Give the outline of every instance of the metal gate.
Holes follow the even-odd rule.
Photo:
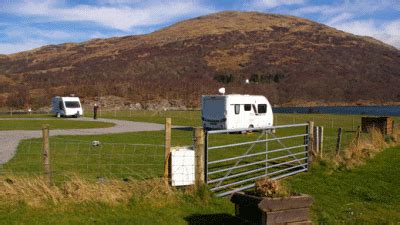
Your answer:
[[[260,129],[226,130],[221,130],[209,131],[206,133],[205,166],[205,179],[208,186],[218,196],[225,196],[229,194],[251,188],[255,186],[255,181],[260,178],[267,177],[274,179],[278,179],[293,175],[308,170],[309,151],[309,127],[307,122],[303,124],[299,124],[276,126]]]

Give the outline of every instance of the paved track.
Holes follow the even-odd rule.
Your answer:
[[[123,133],[128,132],[151,131],[156,131],[163,130],[164,126],[160,124],[127,121],[123,120],[107,119],[98,119],[97,121],[101,122],[105,122],[114,123],[115,126],[107,128],[76,129],[61,130],[61,129],[50,130],[50,136],[65,135],[97,135],[102,134]],[[3,164],[9,161],[14,155],[17,149],[18,145],[21,140],[41,137],[41,130],[32,130],[28,131],[22,130],[14,130],[10,131],[0,131],[0,164]],[[3,120],[53,120],[55,119],[39,118],[24,118],[6,119],[1,118],[0,121]],[[93,121],[93,119],[87,118],[75,118],[69,120]]]

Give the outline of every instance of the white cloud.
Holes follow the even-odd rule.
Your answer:
[[[326,22],[328,25],[331,24],[335,24],[340,22],[347,21],[350,19],[354,18],[354,15],[350,13],[341,13],[338,15],[334,16]]]
[[[156,1],[148,2],[137,7],[133,6],[119,5],[115,6],[107,5],[98,6],[88,5],[67,6],[55,0],[50,0],[46,1],[27,1],[21,4],[17,4],[8,9],[19,15],[44,18],[50,21],[80,21],[93,22],[108,27],[125,31],[129,31],[135,27],[159,25],[167,23],[175,19],[185,16],[200,15],[212,12],[214,11],[208,7],[204,6],[197,1],[186,1],[174,0],[166,2],[162,1]],[[123,0],[118,1],[123,3]]]
[[[356,14],[359,16],[363,15],[367,15],[375,12],[380,11],[387,9],[394,9],[395,7],[400,8],[400,1],[396,0],[382,0],[378,1],[374,0],[355,0],[351,1],[347,0],[348,1],[334,2],[333,4],[317,5],[309,5],[292,10],[290,12],[296,15],[319,14],[325,17],[328,16],[332,16],[342,14]]]
[[[35,37],[42,39],[47,39],[60,40],[74,38],[86,35],[82,32],[75,32],[60,30],[43,29],[33,28],[35,27],[21,26],[17,27],[13,26],[6,26],[8,27],[4,29],[2,33],[8,37],[14,39],[23,39]]]
[[[389,22],[385,22],[369,19],[371,20],[357,20],[345,22],[341,23],[333,24],[334,27],[341,30],[358,35],[366,36],[370,36],[389,44],[394,46],[400,49],[400,20],[397,20]]]
[[[391,21],[389,20],[373,19],[377,13],[385,13],[386,10],[400,10],[400,0],[382,0],[378,1],[374,0],[347,0],[345,1],[337,2],[330,5],[309,5],[288,11],[291,14],[300,16],[313,15],[319,17],[319,22],[323,23],[341,30],[358,35],[366,36],[370,36],[396,47],[400,49],[400,32],[398,20]]]
[[[40,40],[33,40],[31,41],[24,42],[8,43],[0,43],[0,54],[10,54],[19,52],[29,50],[40,47],[46,44],[44,42]]]
[[[255,10],[265,9],[269,9],[279,7],[279,6],[296,5],[304,4],[305,2],[305,0],[252,0],[248,2],[247,3],[247,7],[251,9],[257,9]]]

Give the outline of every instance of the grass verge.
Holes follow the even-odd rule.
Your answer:
[[[0,123],[0,130],[40,130],[43,124],[49,124],[51,129],[81,129],[98,128],[102,128],[111,127],[115,125],[112,123],[101,122],[83,121],[78,121],[58,119],[59,120],[2,120]]]

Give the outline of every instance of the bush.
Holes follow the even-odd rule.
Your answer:
[[[281,184],[280,181],[267,178],[266,178],[256,181],[255,186],[255,192],[256,196],[273,198],[278,197],[286,197],[290,196],[290,192],[289,192],[288,188]]]
[[[230,74],[219,74],[221,75],[217,75],[214,77],[214,81],[215,80],[222,83],[226,84],[230,83],[234,81],[234,75]]]

